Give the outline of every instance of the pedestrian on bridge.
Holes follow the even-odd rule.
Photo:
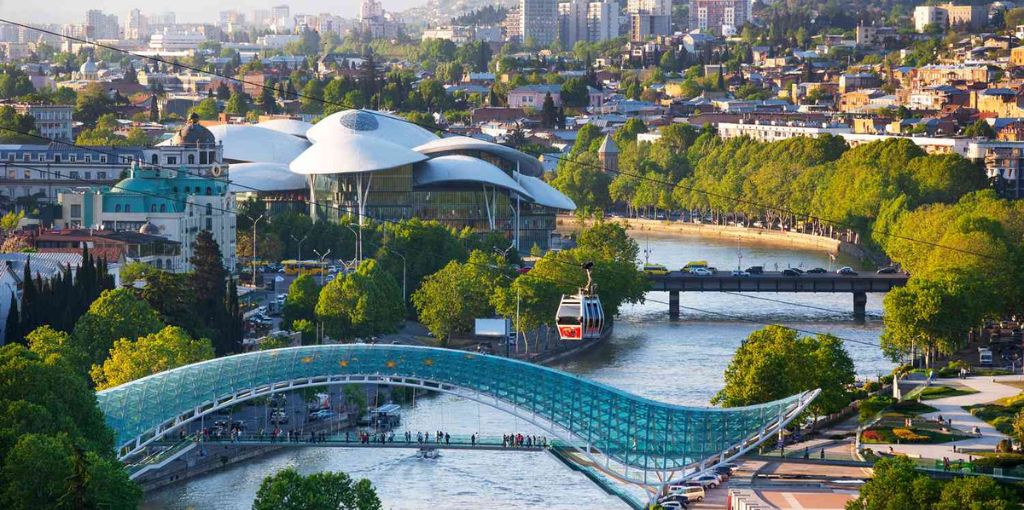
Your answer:
[[[476,434],[474,433],[472,434],[471,435],[471,446],[474,446],[475,448],[476,440]]]
[[[450,445],[450,435],[447,433],[445,433],[444,436],[446,446]]]

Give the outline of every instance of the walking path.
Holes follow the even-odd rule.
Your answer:
[[[937,409],[934,413],[922,414],[920,418],[935,421],[940,414],[946,421],[952,419],[952,428],[970,433],[977,426],[982,435],[949,443],[924,445],[920,444],[873,444],[867,446],[878,452],[886,452],[891,447],[893,451],[911,456],[932,459],[948,458],[952,460],[968,460],[971,452],[962,452],[961,448],[980,450],[993,450],[1000,441],[1007,437],[992,426],[962,408],[966,406],[992,402],[999,399],[1015,396],[1022,392],[1019,388],[999,383],[999,381],[1022,381],[1022,376],[975,377],[964,379],[937,379],[933,385],[963,385],[978,391],[977,393],[923,401],[928,405]],[[958,451],[954,453],[953,448],[954,443]]]

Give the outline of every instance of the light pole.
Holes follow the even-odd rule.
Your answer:
[[[256,287],[256,269],[257,247],[257,240],[256,236],[257,230],[257,225],[265,216],[261,214],[253,223],[252,246],[253,244],[252,259],[251,263],[252,265],[252,285],[254,290]]]
[[[361,229],[361,225],[358,232],[349,224],[343,225],[350,230],[354,234],[356,241],[356,245],[354,251],[355,258],[357,262],[357,266],[361,262],[362,258],[362,248]]]
[[[291,239],[297,242],[298,246],[297,253],[297,261],[302,261],[301,252],[301,246],[304,241],[308,238],[308,234],[301,239],[296,238],[294,235],[290,235]]]
[[[324,284],[324,272],[325,274],[324,267],[325,267],[324,260],[330,253],[331,251],[329,248],[325,253],[321,254],[314,248],[314,253],[319,257],[320,267],[320,284],[322,288]]]

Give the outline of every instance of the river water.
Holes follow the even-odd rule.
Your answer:
[[[685,405],[705,405],[723,385],[722,374],[742,338],[765,323],[780,323],[809,332],[827,332],[843,338],[861,377],[874,378],[892,368],[878,348],[882,295],[868,294],[868,320],[860,323],[853,320],[851,294],[727,294],[681,293],[681,321],[668,321],[667,293],[651,292],[646,303],[623,307],[611,340],[584,355],[556,367],[654,399]],[[144,508],[241,510],[250,508],[263,477],[289,465],[305,473],[328,470],[345,471],[355,478],[368,478],[374,483],[386,509],[435,510],[439,508],[464,509],[490,507],[509,509],[624,509],[629,507],[597,488],[579,473],[573,472],[546,453],[444,451],[439,459],[417,459],[413,451],[323,448],[301,448],[280,452],[149,494]],[[705,260],[722,270],[736,268],[742,256],[742,266],[829,268],[829,257],[825,252],[654,234],[637,238],[642,251],[649,250],[649,260],[676,269],[692,260]],[[513,432],[543,434],[531,426],[485,406],[445,395],[420,400],[403,414],[403,423],[413,431],[446,430],[453,434],[480,433],[488,437]],[[840,258],[839,265],[856,265]]]

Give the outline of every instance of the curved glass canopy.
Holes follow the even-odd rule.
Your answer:
[[[211,409],[234,396],[236,402],[255,394],[256,390],[284,382],[314,382],[316,378],[359,375],[377,377],[376,382],[413,378],[469,391],[492,401],[498,401],[549,424],[581,445],[631,469],[668,471],[685,468],[742,444],[808,403],[807,393],[757,406],[724,409],[676,406],[647,399],[564,372],[506,358],[446,349],[406,346],[358,344],[311,346],[254,352],[220,358],[163,372],[97,393],[98,403],[122,448],[147,435],[163,434],[188,421],[199,408]]]

